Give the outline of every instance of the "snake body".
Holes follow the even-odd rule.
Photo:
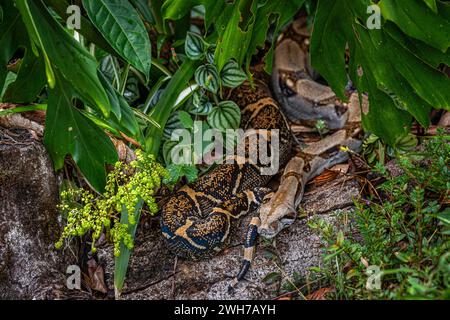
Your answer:
[[[258,209],[264,201],[266,205],[269,191],[265,186],[272,177],[261,174],[262,164],[248,161],[242,164],[235,163],[219,165],[216,169],[201,177],[196,182],[184,186],[170,197],[161,209],[161,230],[170,250],[178,256],[194,260],[215,255],[227,246],[234,230],[233,226],[240,217]],[[284,114],[291,120],[299,120],[306,123],[323,119],[330,130],[344,127],[349,117],[346,107],[338,101],[331,89],[314,81],[314,72],[309,66],[307,59],[307,46],[299,43],[306,39],[305,20],[295,21],[285,33],[285,38],[280,40],[276,50],[272,85],[276,100],[272,96],[267,84],[270,80],[260,72],[255,73],[255,81],[253,87],[247,82],[230,92],[230,99],[235,101],[241,109],[241,128],[250,129],[279,130],[279,159],[280,167],[284,167],[291,158],[294,141],[289,124]],[[302,195],[305,181],[320,173],[323,169],[346,159],[344,152],[337,152],[339,146],[346,143],[348,130],[341,130],[311,146],[306,147],[296,156],[302,159],[302,169],[298,172],[291,172],[287,175],[294,175],[299,183],[298,195]],[[257,233],[273,237],[282,229],[292,223],[293,219],[280,220],[279,213],[268,213],[259,229],[258,219],[252,219],[245,241],[244,263],[238,279],[242,278],[248,270]],[[356,145],[355,140],[351,140],[350,144]]]

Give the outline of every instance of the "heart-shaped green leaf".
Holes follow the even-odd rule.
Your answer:
[[[217,92],[219,88],[219,77],[218,72],[215,66],[211,64],[201,65],[196,71],[195,74],[195,80],[197,84],[204,88],[213,93],[217,93]]]
[[[189,129],[193,127],[193,123],[194,123],[191,117],[188,112],[183,111],[179,111],[178,113],[178,117],[180,120],[180,121],[185,129]]]
[[[234,88],[240,85],[246,80],[247,80],[247,76],[237,63],[236,61],[232,60],[230,60],[223,68],[220,75],[221,77],[222,84],[227,87]]]
[[[240,123],[241,119],[241,113],[239,108],[235,102],[229,101],[223,101],[216,107],[212,110],[208,116],[207,120],[210,126],[221,131],[224,131],[228,129],[235,129],[239,128]]]
[[[167,165],[172,163],[186,165],[193,163],[193,157],[192,148],[191,137],[189,134],[188,138],[182,135],[176,135],[175,133],[174,138],[176,140],[168,140],[164,143],[163,148],[163,156]]]
[[[203,38],[199,35],[195,33],[191,32],[188,32],[186,37],[185,44],[185,52],[188,57],[193,60],[200,60],[204,58],[205,54],[205,44]]]
[[[198,115],[205,115],[209,114],[213,107],[212,103],[211,103],[207,97],[197,92],[195,92],[192,98],[192,102],[193,106],[191,110],[189,111],[191,114]]]
[[[167,140],[163,145],[162,150],[163,158],[167,166],[168,165],[172,163],[171,154],[172,149],[180,142],[176,141]]]
[[[207,50],[206,53],[206,58],[209,63],[214,64],[215,54],[215,53],[217,46],[215,45],[210,45]]]
[[[176,112],[172,114],[171,115],[166,124],[164,128],[164,132],[163,135],[164,139],[169,140],[171,139],[172,133],[175,130],[184,128],[179,116],[180,115]]]

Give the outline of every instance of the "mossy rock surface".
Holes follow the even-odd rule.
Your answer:
[[[63,261],[61,252],[57,252],[54,248],[54,244],[60,234],[60,229],[56,207],[58,196],[57,178],[54,172],[52,163],[42,143],[35,139],[29,131],[16,129],[7,129],[0,127],[0,278],[0,299],[40,299],[53,298],[55,289],[64,285],[65,273],[67,266]]]

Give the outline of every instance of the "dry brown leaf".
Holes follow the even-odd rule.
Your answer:
[[[282,301],[288,301],[292,300],[292,297],[290,296],[282,296],[284,297],[280,297],[275,300]]]
[[[367,268],[369,267],[369,263],[364,257],[360,257],[362,258],[360,259],[362,264]]]
[[[307,184],[321,185],[329,182],[332,181],[338,177],[340,173],[336,171],[327,169],[325,169],[323,173],[312,180]]]
[[[327,294],[333,291],[333,289],[328,287],[324,287],[326,288],[322,288],[306,296],[307,299],[310,300],[326,300],[326,294]]]
[[[130,148],[121,140],[111,137],[111,139],[118,153],[119,159],[121,162],[130,163],[137,158],[133,150]]]
[[[97,263],[94,259],[90,259],[87,263],[88,267],[88,272],[90,280],[89,282],[91,289],[105,294],[108,292],[104,279],[104,273],[103,268],[99,265]]]

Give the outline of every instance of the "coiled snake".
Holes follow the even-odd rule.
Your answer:
[[[276,50],[276,55],[272,80],[274,93],[281,104],[283,113],[276,100],[272,99],[264,74],[256,72],[254,90],[247,82],[230,92],[230,96],[241,108],[242,117],[241,128],[249,129],[279,130],[279,161],[282,168],[293,158],[286,167],[278,192],[274,194],[265,187],[272,177],[261,174],[262,164],[253,162],[223,164],[191,184],[185,186],[171,196],[162,207],[161,230],[170,250],[181,257],[195,260],[215,255],[229,244],[234,223],[242,216],[259,210],[259,217],[255,217],[251,220],[245,240],[244,262],[237,278],[242,279],[249,268],[258,233],[266,237],[273,237],[294,221],[296,209],[301,200],[305,183],[325,169],[346,159],[347,153],[339,151],[339,146],[346,145],[353,149],[359,148],[359,142],[351,138],[357,126],[353,125],[309,146],[305,146],[292,158],[295,141],[283,112],[292,120],[304,123],[322,119],[330,129],[343,128],[351,117],[354,124],[359,122],[359,115],[349,115],[348,107],[339,101],[330,88],[314,82],[314,72],[308,66],[305,43],[309,38],[309,34],[306,30],[304,19],[295,22],[284,34],[285,39],[280,40]],[[286,198],[286,192],[292,195]]]

